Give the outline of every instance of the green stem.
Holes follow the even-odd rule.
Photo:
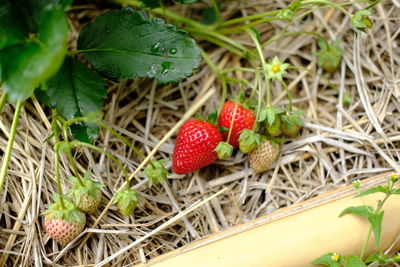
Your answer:
[[[267,18],[250,23],[242,26],[237,26],[229,28],[219,30],[218,32],[220,33],[227,34],[239,33],[245,31],[250,28],[256,25],[276,20],[277,20],[281,19],[277,17],[271,17]]]
[[[305,5],[309,4],[313,5],[314,4],[323,4],[334,7],[339,10],[346,15],[350,17],[353,16],[350,13],[341,6],[333,2],[328,1],[324,0],[305,0],[301,3]]]
[[[61,185],[61,178],[59,164],[59,147],[60,143],[57,143],[54,147],[54,151],[55,155],[54,160],[56,177],[58,193],[60,198],[60,204],[62,209],[66,209],[63,198],[63,193]]]
[[[219,112],[221,111],[226,99],[227,95],[227,85],[226,81],[225,76],[221,75],[220,78],[222,89],[221,100],[220,105]]]
[[[68,130],[68,126],[66,126],[67,121],[63,118],[57,114],[57,113],[54,109],[53,112],[53,131],[55,135],[56,143],[60,143],[60,137],[59,139],[60,134],[60,130],[57,123],[57,118],[63,125],[63,136],[64,140],[67,145],[67,150],[66,152],[75,176],[77,178],[78,182],[81,186],[85,186],[82,180],[77,167],[73,156],[71,150],[69,143]]]
[[[291,92],[288,87],[285,81],[281,80],[280,81],[281,85],[283,86],[287,94],[289,103],[289,111],[291,112],[293,111],[292,96]]]
[[[235,106],[234,111],[230,124],[229,132],[227,137],[227,141],[225,142],[229,143],[231,135],[233,128],[235,118],[238,106],[238,103],[236,103]]]
[[[0,195],[2,193],[5,181],[11,155],[12,151],[13,144],[15,139],[15,135],[16,133],[20,115],[20,113],[22,106],[23,102],[19,101],[16,105],[15,111],[12,123],[10,133],[6,150],[3,160],[2,166],[0,172]]]
[[[227,73],[237,71],[250,72],[252,73],[259,72],[259,70],[251,68],[239,67],[235,67],[237,68],[227,68],[220,70],[220,73],[224,74]]]
[[[185,24],[196,28],[201,28],[205,29],[210,30],[211,28],[198,22],[183,16],[181,16],[172,12],[168,10],[164,10],[161,8],[154,8],[156,9],[147,10],[150,12],[154,14],[160,15]],[[143,2],[136,0],[113,0],[113,2],[121,4],[129,5],[138,8],[143,8],[142,6]]]
[[[99,122],[98,125],[106,129],[107,130],[121,141],[126,145],[132,149],[134,153],[136,153],[140,158],[145,159],[146,157],[141,151],[134,146],[133,146],[131,142],[130,142],[124,137],[111,127],[105,123],[103,122]],[[150,164],[152,164],[151,162],[150,160]]]
[[[269,16],[272,16],[277,14],[282,10],[273,10],[275,11],[270,11],[263,13],[256,14],[254,15],[246,16],[229,20],[221,23],[218,26],[218,28],[222,28],[227,26],[244,22],[252,20],[254,20]]]
[[[126,182],[129,184],[129,176],[125,168],[120,161],[111,154],[104,150],[94,145],[87,143],[81,142],[77,140],[73,140],[75,141],[70,142],[70,145],[76,147],[85,146],[89,148],[97,151],[100,153],[105,155],[115,162],[123,172],[125,177]]]
[[[300,31],[296,31],[294,32],[285,32],[274,37],[270,39],[266,42],[262,44],[262,47],[265,47],[278,40],[283,37],[292,35],[301,34],[307,34],[312,35],[320,39],[327,44],[329,44],[328,43],[325,37],[320,34],[316,33],[317,32]]]
[[[271,99],[270,101],[271,95],[271,90],[269,84],[269,79],[267,75],[267,67],[266,63],[261,46],[255,35],[249,30],[247,30],[248,35],[249,34],[253,41],[257,49],[262,66],[266,84],[266,93],[267,103],[266,103],[268,107],[271,105]],[[261,83],[260,81],[259,88],[259,99],[261,96]],[[257,115],[257,120],[258,118],[258,113]],[[261,103],[258,104],[261,105]]]
[[[5,92],[1,95],[0,100],[0,114],[2,113],[4,105],[6,104],[7,100],[7,96],[8,96],[7,92]]]
[[[205,29],[191,28],[186,28],[184,29],[192,33],[198,33],[208,35],[220,40],[236,48],[245,53],[250,53],[250,51],[245,47],[237,42],[226,36],[216,32],[209,29],[203,30]]]

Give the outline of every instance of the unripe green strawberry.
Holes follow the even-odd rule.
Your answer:
[[[286,115],[282,115],[282,121],[280,129],[284,135],[291,138],[295,138],[298,134],[301,128],[302,128],[303,122],[299,116],[300,115],[294,114],[290,114]]]
[[[260,135],[255,133],[252,130],[246,129],[242,131],[239,137],[239,147],[241,152],[244,153],[248,153],[255,149],[257,146],[261,144],[261,137]]]
[[[79,180],[78,178],[72,176],[70,179],[73,183],[71,190],[68,194],[73,200],[76,206],[83,211],[89,214],[94,214],[97,210],[101,201],[102,192],[100,190],[104,185],[90,179],[90,172],[87,172],[84,177]]]
[[[63,198],[63,206],[61,203],[60,197],[57,195],[54,196],[55,203],[49,205],[48,209],[45,213],[44,226],[45,230],[49,233],[50,237],[62,246],[66,245],[74,239],[81,233],[84,228],[86,222],[86,218],[85,214],[76,207],[72,201],[66,198]]]
[[[278,144],[274,143],[269,140],[266,140],[259,146],[248,154],[248,159],[250,166],[253,170],[255,173],[266,171],[271,164],[276,160],[279,154],[279,148]]]
[[[117,203],[121,213],[125,216],[130,216],[133,212],[137,206],[139,201],[138,202],[138,197],[137,192],[129,187],[127,187],[118,193],[115,198],[114,203]]]
[[[279,134],[280,127],[281,125],[281,121],[280,116],[275,116],[275,119],[271,126],[267,124],[266,127],[267,131],[270,135],[275,136]]]

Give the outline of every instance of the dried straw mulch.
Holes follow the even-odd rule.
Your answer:
[[[148,188],[146,180],[138,171],[133,183],[140,194],[141,203],[132,217],[122,217],[115,206],[111,206],[107,212],[88,217],[87,231],[73,245],[63,249],[57,246],[43,230],[41,215],[56,189],[52,143],[44,142],[51,132],[49,112],[32,99],[23,108],[5,190],[0,200],[0,253],[7,266],[39,266],[50,264],[57,266],[91,265],[106,260],[112,266],[132,266],[201,238],[317,195],[322,192],[348,184],[354,178],[362,179],[371,175],[400,169],[400,101],[400,6],[398,0],[386,0],[377,6],[377,11],[373,16],[373,28],[356,40],[349,26],[349,19],[333,9],[317,10],[301,22],[290,25],[281,21],[258,26],[263,40],[267,40],[288,26],[287,31],[310,31],[322,34],[331,40],[342,39],[340,45],[345,52],[339,72],[325,78],[303,71],[291,72],[285,77],[294,95],[295,106],[307,110],[305,127],[298,139],[285,141],[278,161],[267,173],[255,174],[250,170],[244,154],[236,153],[232,159],[222,161],[187,176],[172,174],[167,183]],[[176,133],[169,131],[182,123],[181,118],[199,111],[204,113],[219,105],[221,90],[219,81],[209,67],[204,64],[192,77],[180,83],[166,86],[159,85],[148,79],[138,79],[118,84],[109,84],[104,116],[106,122],[124,135],[146,154],[156,148],[158,158],[171,158]],[[267,59],[277,55],[294,65],[305,67],[315,72],[320,72],[313,54],[317,49],[314,37],[309,35],[295,35],[282,38],[263,49]],[[108,203],[112,196],[123,182],[121,170],[107,158],[87,149],[79,149],[75,154],[80,172],[90,169],[98,180],[108,186],[103,189],[102,210]],[[269,1],[256,0],[252,1],[223,1],[223,19],[254,14],[284,6],[287,1],[273,0]],[[96,144],[122,160],[131,175],[142,161],[127,147],[103,130]],[[221,68],[249,66],[247,62],[221,48],[199,41],[212,60]],[[70,25],[75,39],[82,25],[105,10],[89,5],[74,8],[70,13]],[[7,105],[0,121],[0,160],[4,154],[13,113],[13,105]],[[72,174],[67,159],[63,157],[61,162],[64,191],[69,188],[68,176]],[[197,18],[199,3],[183,9],[170,8],[185,15]],[[280,86],[274,86],[274,103],[283,105],[288,103]],[[251,48],[255,47],[247,35],[237,35],[237,40]],[[231,75],[254,82],[254,74],[236,72]],[[343,105],[341,99],[345,91],[354,99],[349,106]],[[238,90],[238,85],[228,87],[232,95]],[[198,110],[193,109],[194,104],[206,103]],[[132,249],[119,254],[120,250],[130,245]],[[166,143],[160,144],[161,138],[166,138]],[[350,11],[361,7],[356,4]],[[327,78],[336,88],[329,86]],[[189,207],[192,212],[183,214]],[[92,226],[98,220],[97,228]]]

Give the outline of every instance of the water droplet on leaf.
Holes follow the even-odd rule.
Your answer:
[[[175,55],[177,53],[177,49],[175,48],[171,48],[169,52],[173,55]]]
[[[162,66],[162,70],[161,74],[164,75],[169,72],[170,68],[172,64],[172,62],[164,62],[160,65]]]
[[[159,52],[160,48],[160,42],[158,42],[151,47],[151,52],[155,53],[158,52]]]

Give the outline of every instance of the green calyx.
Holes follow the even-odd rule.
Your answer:
[[[364,9],[357,11],[351,18],[351,24],[354,31],[358,32],[358,30],[363,31],[364,31],[368,28],[371,28],[373,24],[372,23],[368,16],[372,15],[372,13],[371,11],[366,9]]]
[[[248,153],[255,149],[255,148],[261,144],[262,140],[262,138],[260,134],[257,134],[251,130],[247,129],[246,129],[242,131],[239,137],[239,148],[242,153]]]
[[[328,72],[331,73],[335,72],[338,68],[340,64],[343,53],[343,50],[338,46],[339,40],[334,41],[333,43],[329,44],[323,40],[319,39],[318,41],[318,45],[320,49],[316,54],[316,55],[318,59],[318,65]]]
[[[220,142],[214,150],[217,152],[219,160],[220,159],[225,159],[231,157],[233,152],[233,146],[226,142]]]
[[[115,198],[114,203],[117,203],[121,213],[125,216],[128,216],[132,214],[134,210],[137,206],[139,202],[138,197],[138,195],[136,191],[130,188],[127,188],[123,190],[119,192],[118,192]]]
[[[145,167],[144,173],[148,179],[148,182],[150,187],[154,184],[162,184],[168,177],[169,173],[167,169],[163,166],[164,163],[168,161],[168,159],[157,160],[153,158],[149,164]]]
[[[81,199],[81,197],[85,195],[89,195],[95,199],[97,200],[97,199],[101,197],[100,190],[100,188],[104,187],[104,185],[95,181],[91,179],[90,178],[91,173],[89,171],[85,173],[84,177],[79,180],[79,179],[73,176],[69,177],[69,179],[73,184],[71,191],[67,194],[76,202],[74,203],[79,203]]]
[[[86,217],[84,213],[75,206],[74,202],[70,199],[64,196],[63,195],[61,203],[61,196],[58,194],[54,194],[53,197],[54,203],[48,205],[47,210],[42,214],[46,215],[46,219],[49,220],[56,218],[57,219],[63,219],[69,223],[73,223],[77,222],[83,224],[85,223]]]

